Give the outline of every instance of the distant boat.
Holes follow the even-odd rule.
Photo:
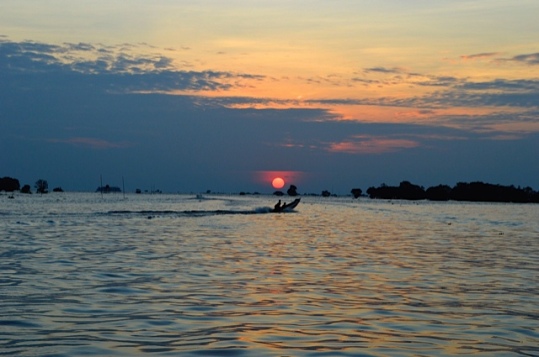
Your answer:
[[[299,198],[298,198],[291,202],[292,203],[280,205],[280,199],[279,201],[275,206],[273,210],[273,212],[289,212],[293,211],[295,207],[299,204],[301,199]]]

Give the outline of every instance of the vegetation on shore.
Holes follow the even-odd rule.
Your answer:
[[[388,186],[384,184],[378,187],[371,187],[366,191],[369,197],[375,199],[431,200],[432,201],[447,201],[451,200],[458,201],[487,202],[503,202],[526,203],[539,203],[539,192],[535,191],[530,187],[521,188],[519,187],[498,185],[480,182],[470,182],[472,183],[459,182],[453,187],[446,185],[440,185],[427,188],[426,190],[422,187],[411,183],[407,181],[402,181],[399,186]]]
[[[481,182],[459,182],[453,187],[442,184],[427,188],[413,184],[408,181],[402,181],[399,186],[390,186],[383,184],[378,187],[369,187],[366,192],[370,199],[385,199],[447,201],[496,202],[531,203],[539,203],[539,192],[534,190],[530,187],[524,187],[506,186]],[[19,180],[11,177],[2,177],[0,181],[0,191],[12,192],[31,193],[30,185],[26,184],[21,188]],[[48,181],[39,178],[34,185],[37,193],[43,194],[48,193]],[[98,187],[96,191],[105,193],[114,192],[121,192],[120,188],[107,185],[102,187]],[[291,185],[286,193],[290,196],[299,196],[296,185]],[[350,192],[354,198],[359,198],[364,192],[359,188],[353,188]],[[324,189],[320,195],[324,197],[334,196],[328,191]],[[64,192],[60,187],[55,187],[52,192]],[[285,194],[281,191],[277,191],[272,194],[280,196]],[[137,189],[137,193],[142,192]]]
[[[472,183],[459,182],[453,187],[446,185],[441,185],[430,187],[425,189],[421,186],[413,184],[408,181],[402,181],[399,186],[390,186],[383,184],[378,187],[369,187],[366,193],[370,199],[403,200],[458,201],[483,202],[501,202],[524,203],[539,203],[539,192],[535,191],[530,187],[521,188],[519,187],[498,185],[480,182],[470,182]],[[353,188],[350,192],[354,198],[359,198],[362,194],[361,188]],[[291,186],[293,194],[290,193],[291,189],[288,190],[288,195],[293,196],[299,195],[297,192],[297,186]],[[334,196],[328,190],[323,190],[320,196],[325,197]],[[280,196],[285,194],[281,191],[277,191],[273,194]],[[317,194],[309,194],[311,195],[318,196]]]
[[[0,191],[11,192],[18,191],[25,194],[32,194],[30,185],[26,184],[21,188],[19,180],[14,178],[8,177],[0,178]],[[44,194],[48,193],[48,182],[43,179],[38,179],[35,184],[36,193]],[[63,192],[63,190],[60,186],[53,189],[54,192]]]

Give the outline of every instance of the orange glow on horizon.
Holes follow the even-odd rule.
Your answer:
[[[297,185],[302,182],[303,179],[306,175],[306,173],[299,171],[255,171],[254,174],[254,179],[256,182],[264,185],[271,184],[273,188],[278,189],[285,187],[286,184]],[[282,187],[276,187],[275,183],[281,184],[280,183],[279,179],[282,180]]]

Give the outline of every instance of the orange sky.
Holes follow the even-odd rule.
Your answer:
[[[58,43],[73,42],[101,43],[115,46],[125,43],[133,53],[144,53],[171,58],[175,70],[209,70],[254,75],[254,79],[233,77],[221,80],[233,86],[225,91],[201,91],[196,94],[207,96],[246,97],[268,100],[250,105],[254,107],[326,107],[342,119],[384,122],[421,122],[429,118],[412,115],[419,106],[399,103],[408,99],[424,98],[421,108],[432,106],[432,93],[454,89],[456,85],[501,80],[520,82],[539,77],[536,57],[517,60],[518,56],[539,53],[539,40],[531,34],[539,33],[539,26],[534,15],[539,12],[539,3],[530,0],[508,3],[504,1],[439,1],[427,4],[420,1],[341,2],[301,1],[292,3],[284,1],[231,2],[203,1],[108,2],[103,0],[74,2],[58,0],[52,3],[33,1],[11,2],[2,9],[0,32],[12,39],[28,39]],[[444,111],[453,110],[468,113],[480,110],[486,112],[494,110],[479,102],[471,108],[448,101],[435,104]],[[318,100],[373,102],[382,98],[386,100],[383,106],[359,104],[318,104]],[[490,92],[504,92],[505,87],[493,85]],[[505,111],[512,107],[510,103],[502,107],[496,104],[496,111]],[[527,123],[529,131],[536,131],[536,125]],[[430,120],[439,121],[435,115]]]

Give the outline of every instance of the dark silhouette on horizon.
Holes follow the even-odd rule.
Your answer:
[[[517,187],[513,185],[507,186],[486,183],[478,181],[468,183],[459,181],[454,187],[442,184],[425,189],[408,181],[403,181],[397,186],[389,186],[383,183],[378,187],[370,187],[366,192],[370,199],[387,199],[445,201],[495,202],[520,203],[539,203],[539,192],[534,190],[530,187]],[[21,188],[19,180],[8,176],[0,178],[0,191],[11,192],[17,191],[21,193],[32,194],[30,185],[26,184]],[[36,193],[48,193],[48,181],[40,179],[35,182]],[[98,187],[95,192],[111,193],[122,192],[119,187],[106,185]],[[290,196],[299,196],[296,185],[291,185],[286,192]],[[350,192],[355,199],[359,198],[363,193],[360,188],[353,188]],[[331,196],[330,191],[324,190],[321,195],[325,197]],[[63,192],[62,187],[55,187],[52,192]],[[284,192],[277,190],[272,195],[283,196]],[[141,189],[137,189],[136,193],[141,193]]]
[[[48,183],[47,181],[43,179],[38,179],[35,184],[36,192],[39,193],[44,194],[48,193]]]
[[[290,196],[296,196],[298,195],[297,188],[295,185],[290,185],[290,186],[287,191],[287,194]]]
[[[4,178],[0,178],[0,191],[12,192],[17,191],[20,189],[20,184],[19,180],[14,178],[8,177],[2,177]]]
[[[449,201],[492,202],[533,203],[539,203],[539,193],[528,187],[523,188],[511,186],[496,185],[482,182],[473,182],[469,183],[459,182],[452,188],[446,185],[441,185],[430,187],[426,190],[422,187],[411,183],[407,181],[402,181],[399,186],[388,186],[383,184],[379,187],[371,187],[366,191],[371,199],[391,199],[414,200]]]
[[[98,187],[95,192],[110,193],[117,193],[121,192],[121,190],[120,188],[115,186],[111,186],[107,184],[107,185]]]
[[[351,190],[351,194],[352,194],[355,199],[356,197],[356,199],[360,197],[362,193],[362,190],[359,188],[354,188]]]

